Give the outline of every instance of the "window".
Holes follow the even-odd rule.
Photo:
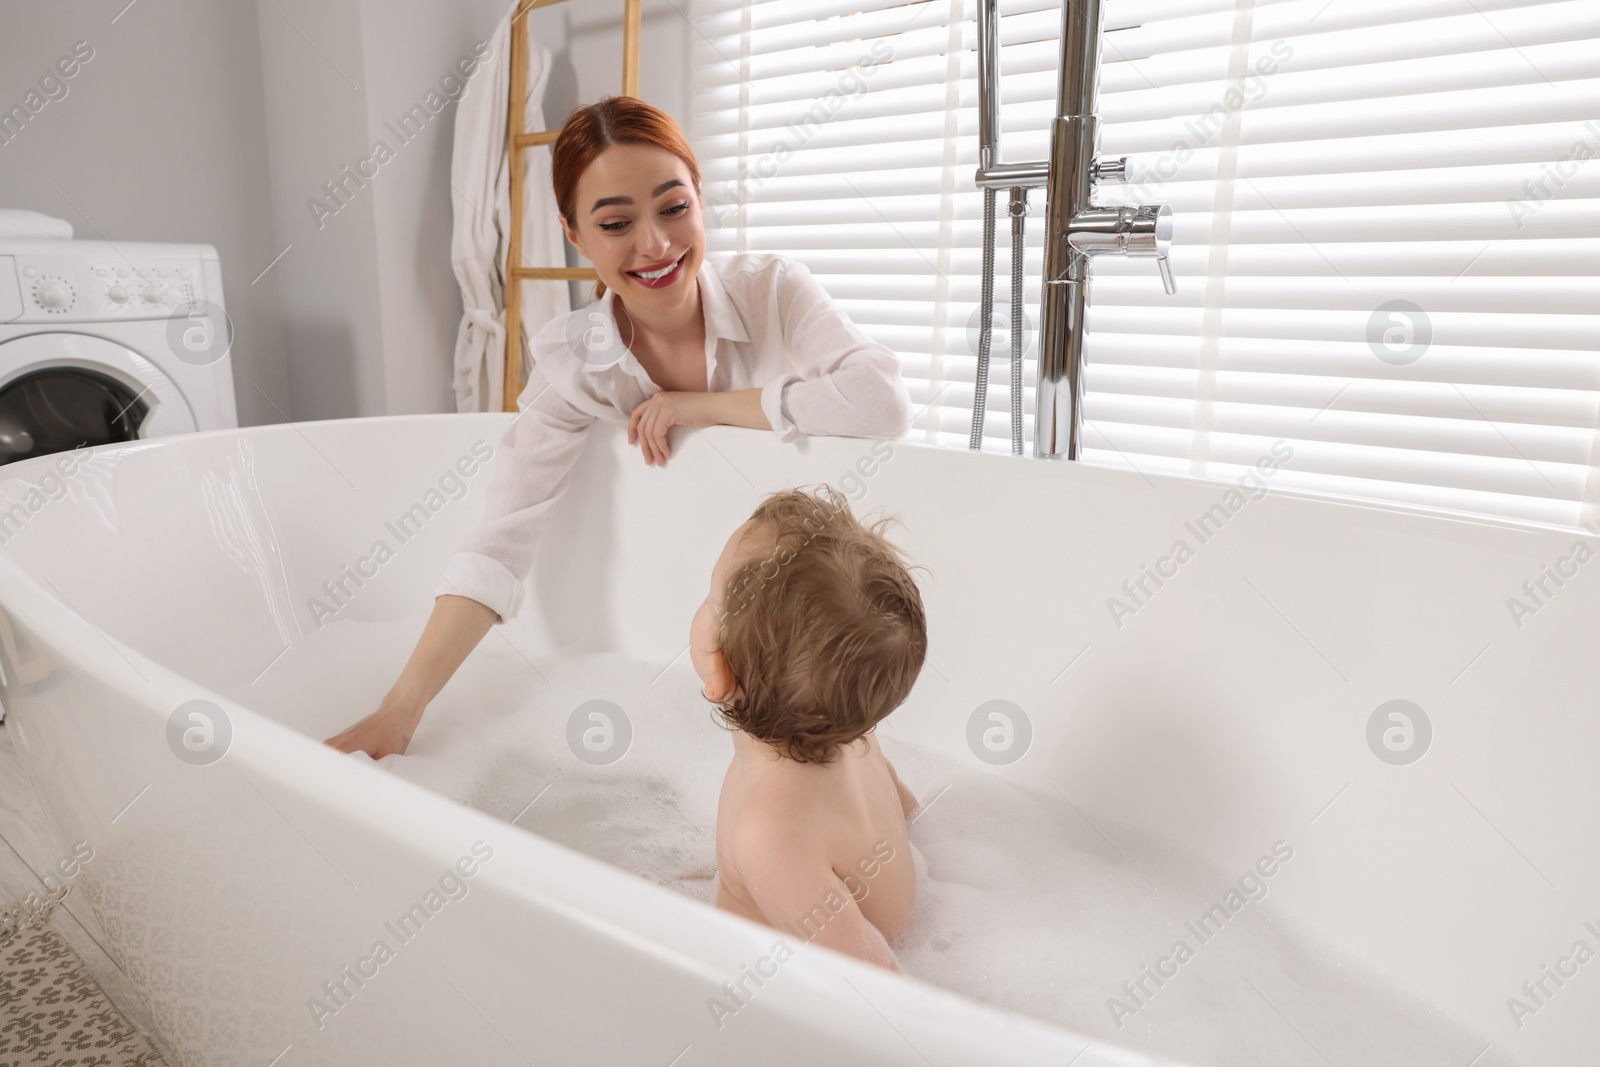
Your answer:
[[[1600,515],[1600,148],[1600,7],[1589,0],[1106,0],[1099,105],[1102,157],[1128,156],[1129,183],[1099,185],[1097,203],[1170,203],[1177,295],[1165,294],[1152,259],[1095,258],[1088,320],[1084,461],[1215,477],[1236,475],[1282,440],[1294,449],[1273,484],[1570,524]],[[900,354],[919,414],[912,438],[966,448],[979,332],[983,197],[971,180],[978,159],[975,0],[917,3],[696,0],[692,134],[702,165],[711,254],[769,250],[799,257],[861,327]],[[1003,159],[1044,160],[1055,103],[1060,0],[1001,0]],[[997,196],[996,307],[985,448],[1008,450],[1009,227]],[[1032,451],[1033,328],[1037,324],[1045,192],[1032,191],[1024,260],[1027,325],[1025,444]]]

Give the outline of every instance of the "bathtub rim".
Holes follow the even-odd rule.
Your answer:
[[[1072,461],[1057,457],[1040,461],[1036,456],[955,448],[903,438],[866,438],[799,435],[797,447],[803,454],[811,437],[824,441],[883,441],[895,447],[910,447],[925,455],[964,457],[950,462],[1000,462],[1026,460],[1034,468],[1055,468],[1076,473],[1045,476],[1090,478],[1112,483],[1127,479],[1213,490],[1237,488],[1237,479]],[[1584,525],[1553,522],[1411,502],[1268,484],[1259,492],[1290,500],[1303,500],[1321,506],[1352,509],[1384,515],[1402,515],[1513,531],[1596,535]],[[151,446],[185,447],[187,442],[223,437],[264,437],[270,434],[299,433],[304,426],[348,428],[359,423],[412,421],[426,423],[448,420],[482,420],[487,426],[515,419],[516,412],[426,412],[316,420],[296,420],[208,430],[92,446],[75,453],[81,457],[148,450]],[[0,465],[0,482],[25,478],[33,469],[43,470],[60,457],[74,453],[70,449]],[[766,435],[772,431],[718,424],[696,429],[699,434],[735,443],[750,434]],[[620,433],[626,420],[601,420]]]

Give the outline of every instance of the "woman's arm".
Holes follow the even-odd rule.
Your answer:
[[[758,429],[771,429],[771,425],[761,407],[761,389],[749,389],[699,394],[701,409],[709,419],[711,425],[728,425]]]
[[[424,631],[400,675],[373,713],[325,742],[345,752],[364,751],[375,758],[405,752],[427,706],[494,624],[517,616],[538,545],[549,523],[553,506],[565,490],[594,416],[580,411],[555,393],[536,363],[526,388],[518,400],[519,412],[502,435],[482,519],[458,544],[435,591],[435,602]]]
[[[536,362],[522,395],[518,398],[519,412],[500,438],[499,451],[480,522],[460,539],[434,594],[469,597],[508,621],[519,614],[539,543],[549,525],[554,507],[570,483],[570,474],[585,446],[586,430],[596,417],[573,406],[552,388]]]
[[[777,282],[777,296],[781,326],[791,372],[781,375],[762,388],[762,407],[769,424],[786,438],[798,433],[895,439],[909,432],[913,411],[896,354],[866,335],[811,276],[804,262],[789,260]]]
[[[648,465],[664,465],[671,452],[667,431],[675,426],[704,427],[714,425],[730,425],[761,429],[771,429],[762,408],[762,389],[751,389],[718,392],[693,392],[661,391],[653,394],[633,409],[628,424],[628,443],[639,445]]]
[[[500,617],[484,606],[466,597],[446,595],[437,597],[424,631],[400,676],[374,713],[324,742],[343,752],[364,751],[375,759],[406,750],[428,704]]]

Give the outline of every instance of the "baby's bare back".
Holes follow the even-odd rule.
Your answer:
[[[915,898],[915,872],[907,834],[906,814],[916,805],[870,733],[846,748],[831,764],[807,764],[772,756],[766,748],[736,734],[734,758],[723,786],[718,812],[719,906],[855,955],[893,967],[886,943],[902,927]]]

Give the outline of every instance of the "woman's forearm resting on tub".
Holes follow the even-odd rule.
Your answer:
[[[804,413],[792,423],[801,433],[857,437],[898,438],[908,432],[912,406],[898,382],[888,382],[870,368],[850,367],[810,380],[793,379],[782,388],[784,409],[793,417],[796,404],[795,390],[802,391],[797,403]],[[698,394],[696,400],[701,418],[706,424],[739,426],[756,429],[774,428],[762,406],[763,388],[746,389]]]
[[[736,426],[757,429],[771,429],[771,425],[761,407],[761,388],[704,393],[700,395],[704,415],[711,424]]]
[[[903,437],[911,429],[912,409],[907,391],[897,372],[888,376],[875,365],[854,363],[815,378],[792,381],[782,391],[783,410],[800,432],[805,434],[891,439]]]

